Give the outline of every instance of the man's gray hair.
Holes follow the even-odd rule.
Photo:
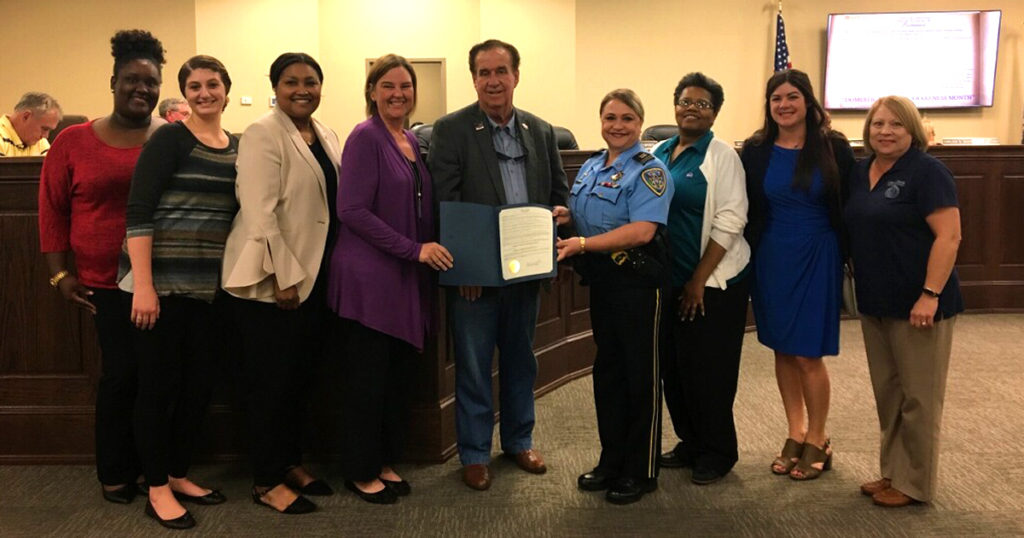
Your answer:
[[[15,112],[27,110],[31,110],[34,114],[38,113],[40,114],[45,113],[51,109],[57,109],[58,120],[63,117],[62,109],[56,99],[46,93],[38,92],[28,92],[23,95],[15,106]]]
[[[181,98],[167,98],[160,102],[158,106],[158,115],[164,118],[168,111],[180,104],[187,104],[185,100]]]

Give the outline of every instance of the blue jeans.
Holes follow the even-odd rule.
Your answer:
[[[449,289],[447,298],[455,353],[456,375],[456,429],[459,455],[462,465],[489,463],[493,429],[492,366],[495,347],[499,350],[499,364],[500,434],[502,451],[515,454],[532,448],[532,431],[535,422],[533,388],[537,373],[537,362],[532,350],[539,305],[538,282],[528,282],[500,288],[484,288],[481,297],[471,302],[461,297],[457,288]]]

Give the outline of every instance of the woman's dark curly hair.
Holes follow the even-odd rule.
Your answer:
[[[159,72],[165,61],[164,55],[165,51],[160,41],[148,31],[138,29],[118,31],[111,39],[111,53],[114,58],[113,75],[116,77],[119,70],[128,62],[138,59],[151,60]]]

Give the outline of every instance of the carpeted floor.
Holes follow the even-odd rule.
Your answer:
[[[784,418],[775,383],[770,352],[757,343],[755,334],[747,334],[736,406],[741,461],[723,481],[709,486],[692,485],[687,470],[663,469],[659,490],[630,506],[612,506],[599,493],[582,493],[575,488],[575,477],[595,465],[598,449],[590,377],[580,379],[538,400],[535,445],[548,460],[549,472],[541,476],[527,475],[500,458],[493,463],[494,483],[488,492],[475,492],[461,485],[457,460],[440,465],[399,468],[415,491],[396,506],[372,506],[345,492],[318,501],[321,510],[307,516],[281,516],[248,500],[249,479],[245,464],[201,466],[192,474],[199,482],[220,487],[231,500],[223,506],[192,508],[200,526],[189,534],[197,536],[802,536],[1024,536],[1024,349],[1024,314],[963,315],[957,324],[944,418],[940,491],[934,503],[893,510],[878,508],[858,492],[859,483],[877,477],[878,428],[858,323],[843,321],[841,356],[828,359],[833,391],[829,427],[836,453],[834,470],[816,481],[800,483],[770,474],[769,464],[785,437]],[[172,535],[142,515],[142,498],[127,506],[104,503],[90,466],[0,466],[0,537],[43,536],[135,536]],[[319,467],[339,489],[342,482],[334,467]],[[670,448],[676,442],[666,415],[664,446]]]

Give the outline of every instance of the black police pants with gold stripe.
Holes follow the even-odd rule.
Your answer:
[[[661,390],[659,374],[659,351],[663,335],[661,321],[666,294],[664,289],[618,287],[611,285],[591,286],[590,297],[591,322],[597,353],[593,369],[594,393],[599,435],[602,449],[598,469],[616,476],[636,478],[652,478],[657,476],[657,456],[660,450],[661,420]]]

